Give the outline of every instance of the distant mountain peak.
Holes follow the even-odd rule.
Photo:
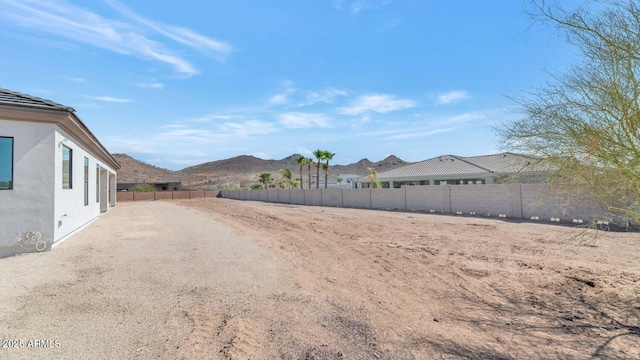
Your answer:
[[[279,171],[286,168],[291,169],[295,178],[299,177],[299,164],[295,161],[301,154],[293,154],[279,160],[265,160],[252,155],[241,155],[226,159],[212,161],[188,167],[178,171],[172,171],[153,166],[137,160],[126,154],[114,154],[115,159],[123,166],[118,172],[118,182],[153,182],[182,181],[185,186],[189,184],[204,187],[215,187],[238,186],[241,181],[253,181],[258,182],[258,174],[265,172],[271,173],[277,182],[280,178]],[[408,163],[391,154],[383,160],[378,162],[373,162],[366,158],[355,163],[346,165],[330,164],[329,171],[329,176],[336,176],[340,174],[352,174],[367,175],[369,166],[381,171],[408,164]],[[308,175],[308,168],[304,167],[304,176]],[[312,166],[312,176],[314,176],[316,167]]]

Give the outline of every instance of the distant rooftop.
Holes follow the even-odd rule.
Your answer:
[[[427,177],[434,176],[468,175],[475,174],[500,174],[515,173],[523,171],[544,171],[545,169],[537,165],[537,159],[523,155],[506,152],[498,154],[469,157],[465,157],[453,155],[444,155],[379,173],[378,179],[395,178]]]
[[[59,110],[71,112],[76,112],[73,108],[48,100],[33,96],[1,88],[0,89],[0,105],[9,105],[48,109]]]

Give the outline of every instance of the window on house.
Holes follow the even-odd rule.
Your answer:
[[[86,156],[84,159],[84,204],[86,207],[89,203],[89,160]]]
[[[96,202],[99,202],[100,200],[100,165],[98,164],[96,164]]]
[[[0,190],[7,190],[13,188],[13,137],[0,137]]]
[[[63,146],[62,151],[62,179],[63,189],[72,189],[72,157],[73,150],[65,146]]]

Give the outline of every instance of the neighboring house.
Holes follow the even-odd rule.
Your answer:
[[[362,177],[362,175],[352,174],[338,174],[335,178],[336,183],[335,187],[344,189],[348,189],[353,188],[356,181],[358,179]],[[342,183],[337,183],[337,182],[338,177],[342,179]],[[329,185],[331,186],[331,182]]]
[[[156,191],[176,191],[180,190],[182,186],[181,182],[150,182],[146,183],[117,183],[117,191],[133,191],[134,187],[137,185],[145,184],[149,184],[153,185],[156,189]]]
[[[116,204],[116,171],[121,167],[75,113],[74,109],[54,102],[0,88],[0,257],[32,250],[33,244],[18,245],[17,240],[27,235],[39,234],[40,239],[46,241],[46,248],[50,249],[72,233],[90,222]]]
[[[475,184],[488,184],[510,182],[545,182],[549,171],[538,163],[537,159],[522,155],[507,152],[498,154],[469,157],[450,155],[440,156],[387,171],[378,173],[377,177],[384,188],[399,188],[403,185],[452,185]],[[358,188],[364,188],[371,187],[371,180],[367,177],[363,177],[354,180]]]

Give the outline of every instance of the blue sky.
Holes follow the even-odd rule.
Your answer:
[[[90,1],[64,0],[0,0],[0,40],[1,48],[0,87],[37,96],[71,106],[111,153],[126,153],[145,162],[175,170],[205,162],[248,154],[267,159],[280,159],[297,152],[309,156],[317,148],[336,152],[332,164],[345,164],[367,158],[375,162],[393,154],[409,162],[446,154],[473,156],[500,151],[491,125],[517,117],[516,109],[507,96],[521,94],[549,81],[548,72],[562,72],[575,58],[575,51],[551,28],[533,22],[523,11],[531,7],[526,0],[245,0],[177,1],[119,0]]]

